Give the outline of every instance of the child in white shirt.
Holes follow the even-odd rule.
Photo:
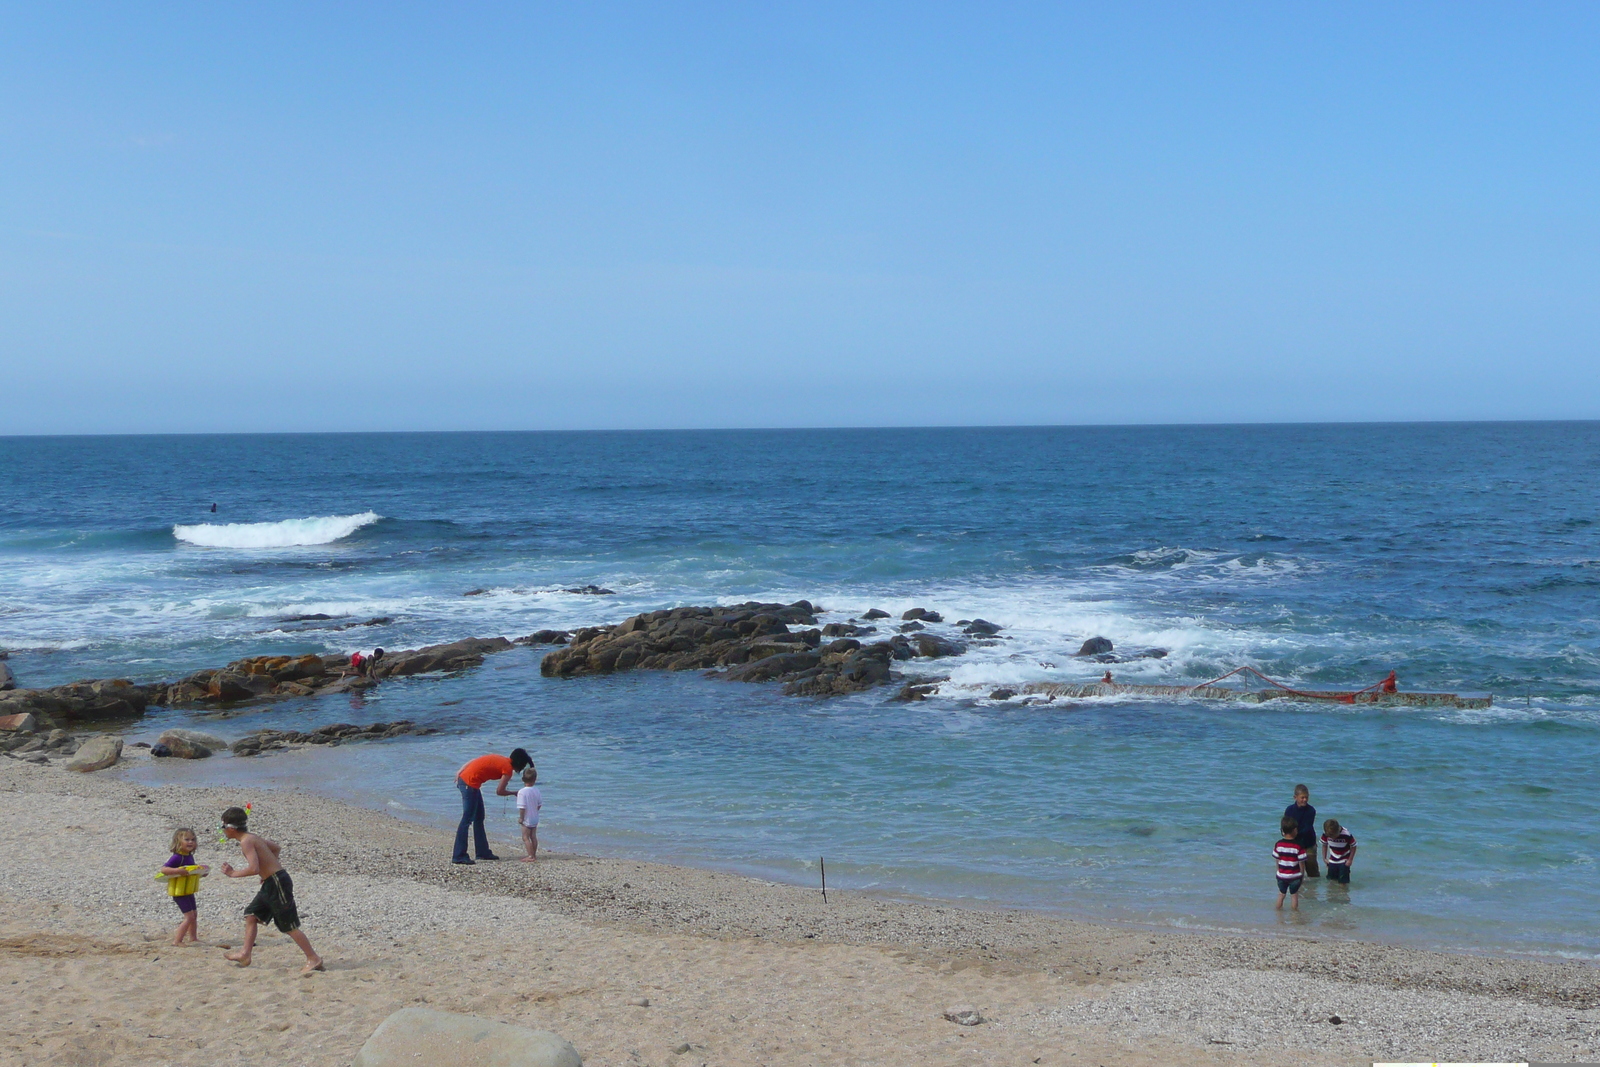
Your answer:
[[[537,836],[537,828],[542,800],[540,790],[536,787],[537,775],[536,767],[530,764],[522,773],[523,787],[516,793],[516,801],[524,846],[527,854],[522,858],[522,862],[535,862],[538,845]]]

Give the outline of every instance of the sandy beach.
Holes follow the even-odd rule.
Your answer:
[[[556,1031],[576,1044],[588,1065],[813,1064],[1083,1064],[1366,1063],[1375,1059],[1582,1060],[1600,1053],[1600,970],[1581,964],[1497,959],[1295,937],[1241,938],[1114,928],[1041,915],[900,902],[774,884],[717,872],[551,853],[534,865],[511,862],[452,868],[443,832],[301,792],[252,790],[255,829],[282,842],[309,936],[328,962],[327,973],[300,979],[300,955],[286,937],[267,931],[248,971],[223,961],[223,946],[237,944],[254,881],[208,877],[199,895],[201,947],[176,949],[167,942],[178,915],[153,876],[174,826],[200,830],[199,860],[215,867],[238,851],[218,843],[217,812],[243,799],[226,790],[137,787],[114,772],[89,775],[0,760],[1,982],[11,988],[0,1061],[21,1064],[345,1064],[389,1012],[418,1003]],[[954,1005],[977,1007],[986,1021],[968,1028],[942,1017]]]

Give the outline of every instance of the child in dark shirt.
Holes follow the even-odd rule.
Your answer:
[[[1292,804],[1285,809],[1285,816],[1296,820],[1297,828],[1296,841],[1306,853],[1305,877],[1316,878],[1320,876],[1316,854],[1317,843],[1316,822],[1316,809],[1310,804],[1308,787],[1304,784],[1297,784],[1294,788],[1294,799]]]

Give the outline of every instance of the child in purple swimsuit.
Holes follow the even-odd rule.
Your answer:
[[[194,865],[193,854],[198,845],[196,832],[189,828],[181,828],[175,831],[171,843],[172,854],[160,873],[169,876],[186,876],[185,868]],[[172,944],[176,946],[182,944],[186,938],[193,944],[198,944],[197,929],[197,911],[194,893],[171,896],[184,917],[173,934]]]

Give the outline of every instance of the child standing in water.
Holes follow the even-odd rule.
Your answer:
[[[1286,814],[1281,820],[1281,837],[1274,847],[1276,878],[1279,894],[1275,908],[1281,910],[1286,895],[1292,899],[1291,910],[1299,910],[1299,894],[1303,881],[1308,852],[1298,844],[1298,824],[1293,816]]]
[[[237,869],[227,862],[222,865],[222,873],[231,878],[258,876],[261,881],[260,890],[245,910],[245,936],[243,945],[238,951],[225,954],[225,958],[245,968],[250,965],[260,921],[268,918],[300,947],[307,960],[301,976],[324,970],[324,961],[313,949],[308,938],[300,928],[291,879],[279,861],[280,845],[248,831],[246,809],[231,806],[222,813],[222,833],[229,839],[239,843],[248,866]]]
[[[1316,809],[1310,804],[1308,787],[1304,784],[1297,784],[1294,788],[1293,803],[1285,809],[1285,817],[1296,819],[1298,829],[1296,841],[1306,853],[1304,876],[1317,879],[1320,875],[1317,859]]]
[[[167,876],[170,895],[184,917],[173,934],[172,944],[179,947],[186,939],[192,944],[198,944],[195,891],[198,887],[199,878],[208,868],[201,864],[198,871],[191,872],[186,869],[194,865],[193,855],[198,845],[196,832],[189,828],[180,828],[174,832],[170,845],[172,854],[160,873]]]
[[[536,767],[530,764],[522,773],[523,787],[516,793],[516,800],[523,841],[527,853],[522,862],[535,862],[538,845],[537,829],[542,801],[540,790],[536,787],[537,775]]]
[[[1329,819],[1324,824],[1324,832],[1321,837],[1323,856],[1330,882],[1346,885],[1350,883],[1350,870],[1357,848],[1354,835],[1336,819]]]

